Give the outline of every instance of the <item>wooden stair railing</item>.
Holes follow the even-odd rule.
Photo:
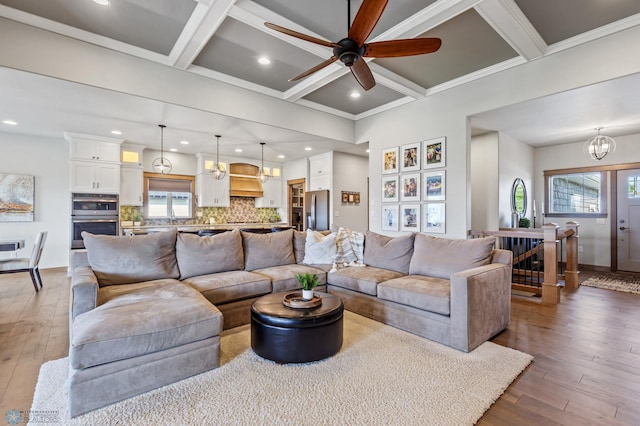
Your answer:
[[[512,282],[512,288],[520,290],[530,291],[542,296],[542,303],[549,304],[558,304],[560,300],[560,292],[562,285],[558,282],[563,280],[566,288],[577,288],[579,284],[579,277],[577,249],[579,223],[571,221],[566,223],[566,229],[561,230],[557,224],[553,223],[546,224],[541,228],[502,228],[498,231],[470,231],[469,235],[475,238],[489,236],[496,236],[496,247],[514,251]],[[566,263],[562,269],[563,240],[566,240]],[[544,260],[540,262],[541,252]],[[539,283],[542,276],[543,281]]]

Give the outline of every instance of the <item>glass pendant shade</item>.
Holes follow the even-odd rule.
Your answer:
[[[152,163],[152,169],[157,173],[163,174],[167,174],[171,172],[172,168],[172,164],[168,159],[164,157],[163,140],[163,134],[165,125],[160,124],[159,126],[161,130],[161,156],[155,159]]]
[[[222,180],[226,175],[226,170],[223,164],[219,163],[219,139],[222,135],[215,135],[216,139],[216,161],[210,170],[216,180]]]
[[[601,128],[596,128],[598,134],[592,138],[585,142],[584,149],[592,158],[596,160],[600,160],[604,158],[608,153],[615,151],[616,145],[614,139],[608,136],[602,135],[600,133]]]
[[[265,183],[269,178],[270,177],[268,173],[267,174],[264,168],[264,148],[265,142],[261,142],[262,153],[261,154],[261,167],[258,173],[257,178],[263,183]]]

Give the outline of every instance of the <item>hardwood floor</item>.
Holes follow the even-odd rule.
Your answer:
[[[508,329],[492,340],[496,343],[535,355],[534,361],[485,414],[478,425],[640,425],[640,301],[640,295],[583,287],[573,291],[563,290],[561,305],[541,306],[539,299],[514,296],[512,300],[512,320]],[[0,419],[10,410],[29,410],[40,365],[44,362],[68,355],[68,317],[69,283],[65,267],[41,271],[45,287],[36,295],[27,274],[0,275]],[[581,281],[589,275],[583,272]]]

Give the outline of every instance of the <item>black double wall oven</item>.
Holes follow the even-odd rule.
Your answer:
[[[95,234],[106,235],[119,235],[119,198],[117,194],[94,194],[72,193],[71,228],[71,249],[81,249],[85,248],[81,233],[85,231]]]

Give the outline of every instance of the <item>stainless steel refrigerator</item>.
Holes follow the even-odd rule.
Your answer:
[[[309,229],[320,231],[329,229],[329,221],[330,217],[329,210],[330,203],[329,192],[328,190],[320,190],[318,191],[310,191],[305,193],[305,200],[304,204],[305,210],[305,220],[306,228]]]

